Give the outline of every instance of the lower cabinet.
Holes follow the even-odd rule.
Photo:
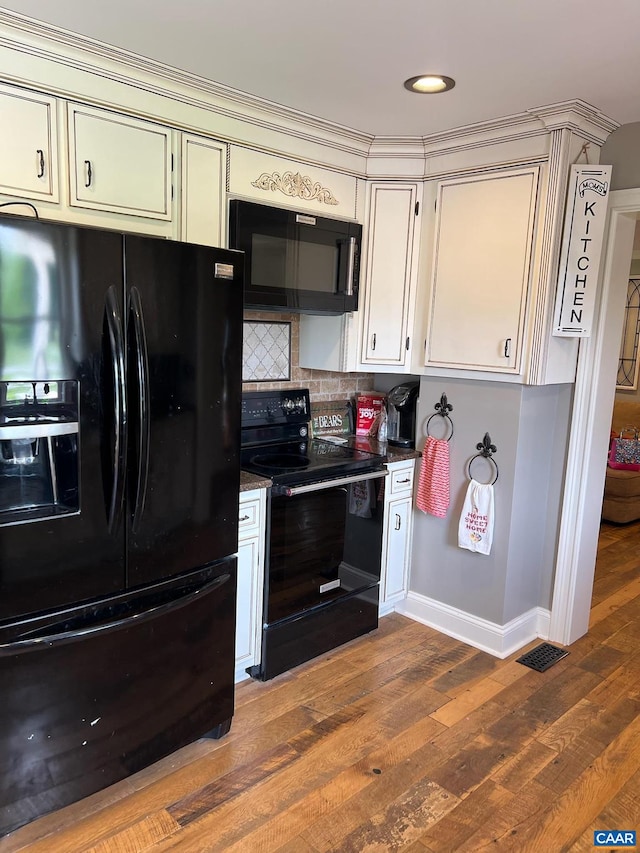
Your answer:
[[[408,590],[408,584],[412,535],[412,512],[415,460],[411,459],[388,464],[389,473],[385,495],[383,547],[382,557],[379,612],[381,616],[393,611],[396,603],[404,599]]]
[[[236,682],[248,677],[245,669],[260,663],[260,655],[262,628],[265,532],[266,489],[257,489],[240,493],[239,512],[238,583],[237,596],[236,625],[235,678]]]

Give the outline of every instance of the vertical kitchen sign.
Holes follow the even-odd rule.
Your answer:
[[[588,337],[591,332],[607,208],[611,173],[611,166],[572,165],[568,192],[555,307],[553,335],[567,337]]]

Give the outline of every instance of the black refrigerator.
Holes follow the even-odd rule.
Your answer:
[[[238,252],[3,215],[0,229],[0,835],[121,779],[202,736],[221,737],[230,727],[233,705],[241,373],[243,256]]]

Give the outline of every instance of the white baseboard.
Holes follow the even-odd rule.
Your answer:
[[[499,625],[414,592],[409,592],[406,598],[395,605],[395,611],[481,650],[502,659],[510,655],[537,638],[547,639],[549,635],[550,611],[540,607],[535,607],[504,625]]]
[[[236,684],[242,681],[249,679],[250,677],[246,670],[244,666],[243,666],[236,669],[234,675],[234,683]]]

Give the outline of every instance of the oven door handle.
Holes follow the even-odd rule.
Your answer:
[[[386,470],[357,474],[350,476],[297,486],[290,487],[284,486],[277,487],[273,490],[276,494],[291,497],[301,494],[332,488],[339,487],[353,483],[368,480],[386,477],[389,472]]]

